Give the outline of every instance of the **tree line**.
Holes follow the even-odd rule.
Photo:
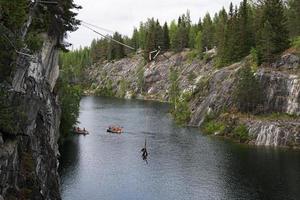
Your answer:
[[[297,0],[289,0],[285,1],[279,0],[263,0],[251,1],[243,0],[240,4],[235,6],[231,3],[228,11],[224,8],[212,16],[208,13],[196,23],[192,23],[189,11],[170,23],[164,23],[163,25],[157,20],[153,18],[149,19],[145,22],[141,22],[138,28],[134,28],[133,33],[131,37],[123,36],[117,32],[111,37],[114,39],[134,47],[136,51],[141,50],[147,60],[149,52],[160,48],[162,52],[170,50],[179,52],[187,48],[196,50],[200,53],[216,47],[218,53],[216,60],[217,66],[221,67],[240,60],[242,58],[254,52],[258,59],[258,64],[271,62],[276,55],[289,47],[291,40],[300,35],[300,2]],[[99,61],[121,59],[135,52],[119,44],[113,42],[106,38],[92,40],[90,48],[90,62],[95,63]]]

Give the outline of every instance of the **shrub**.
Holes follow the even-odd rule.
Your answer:
[[[192,63],[193,60],[198,59],[199,59],[201,54],[200,54],[199,50],[192,50],[191,52],[190,50],[187,54],[187,59],[189,63]]]
[[[292,43],[293,47],[300,51],[300,36],[299,36],[295,38]]]
[[[177,124],[181,124],[181,125],[185,124],[190,120],[191,112],[189,107],[188,98],[190,97],[182,95],[184,96],[183,97],[177,100],[175,106],[175,110],[173,111],[173,115]]]
[[[244,125],[239,125],[235,127],[233,131],[234,137],[236,137],[241,141],[245,141],[249,139],[249,135],[247,127]]]
[[[223,134],[226,127],[223,123],[215,121],[216,120],[212,120],[207,122],[202,125],[202,129],[204,132],[205,133],[209,135],[214,134],[218,132],[218,133]]]

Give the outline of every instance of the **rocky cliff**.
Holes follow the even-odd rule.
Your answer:
[[[1,114],[0,137],[0,199],[50,199],[48,200],[60,199],[59,186],[59,176],[57,172],[58,163],[57,156],[59,155],[57,141],[59,136],[60,114],[60,109],[57,97],[53,91],[59,73],[58,62],[58,52],[56,48],[57,40],[44,36],[44,43],[41,51],[33,56],[19,55],[16,63],[16,67],[12,84],[4,84],[0,86],[3,93],[2,100],[5,104]]]
[[[192,126],[200,126],[208,113],[219,112],[233,105],[233,94],[236,84],[238,70],[247,63],[247,58],[240,62],[220,69],[215,68],[213,64],[213,59],[215,54],[214,50],[207,52],[202,59],[194,58],[192,52],[187,50],[177,54],[168,52],[160,56],[153,62],[145,64],[141,56],[137,55],[114,62],[96,64],[87,70],[86,74],[92,87],[86,93],[91,94],[96,93],[106,85],[113,90],[114,94],[125,94],[125,98],[130,98],[134,97],[142,99],[152,99],[162,101],[167,101],[170,83],[169,78],[170,68],[176,69],[179,73],[179,85],[182,92],[191,94],[189,105],[192,114],[189,123]],[[288,117],[288,121],[283,117],[272,119],[241,119],[248,129],[251,142],[257,145],[276,146],[288,146],[299,147],[300,131],[300,122],[299,118],[300,112],[300,78],[299,74],[300,70],[299,66],[300,60],[299,56],[295,53],[286,53],[273,64],[267,67],[259,67],[256,74],[264,91],[263,105],[260,111],[266,115],[276,113],[286,114],[294,117]]]

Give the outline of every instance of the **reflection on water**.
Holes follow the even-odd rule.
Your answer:
[[[80,200],[84,199],[95,200],[103,199],[108,200],[140,199],[151,200],[166,200],[173,199],[177,200],[194,199],[246,199],[295,200],[300,198],[300,152],[249,147],[214,138],[202,136],[196,128],[183,128],[176,126],[167,113],[168,105],[159,103],[138,101],[128,101],[116,99],[91,97],[84,97],[81,103],[80,126],[87,128],[91,134],[87,136],[76,136],[65,143],[61,149],[61,164],[60,171],[62,182],[62,196],[64,200]],[[125,133],[119,135],[106,133],[107,126],[114,123],[124,126]],[[141,159],[141,151],[147,139],[148,165]]]

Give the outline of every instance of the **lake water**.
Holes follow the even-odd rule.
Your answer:
[[[192,200],[197,199],[202,200],[240,200],[244,199],[288,200],[300,200],[300,151],[280,150],[252,147],[232,143],[232,142],[202,135],[198,129],[178,127],[172,120],[168,113],[168,105],[162,103],[94,97],[84,97],[81,102],[79,121],[80,127],[84,127],[90,131],[90,136],[75,136],[67,140],[61,148],[61,157],[60,166],[62,199],[64,200]],[[124,127],[125,132],[120,135],[107,133],[106,128],[111,124],[118,124]],[[149,153],[148,164],[142,160],[140,149],[143,148],[145,139],[147,140],[147,148]]]

